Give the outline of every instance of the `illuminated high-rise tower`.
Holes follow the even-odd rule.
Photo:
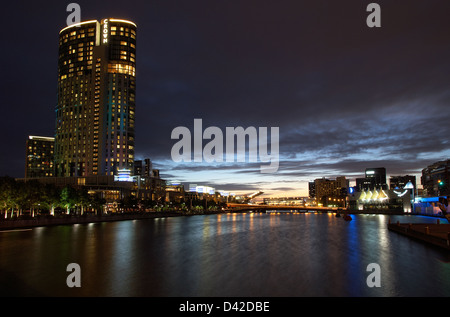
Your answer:
[[[133,171],[134,155],[135,94],[136,86],[136,25],[132,22],[125,20],[108,18],[99,22],[95,20],[78,23],[64,28],[60,31],[59,42],[58,87],[58,97],[56,109],[55,152],[55,176],[73,176],[116,175],[119,169]]]

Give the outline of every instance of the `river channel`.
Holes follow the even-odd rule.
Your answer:
[[[387,230],[388,220],[412,223],[436,223],[436,218],[416,216],[352,215],[353,221],[346,221],[331,214],[309,213],[254,214],[244,213],[175,217],[90,224],[51,226],[0,232],[0,296],[118,296],[125,297],[158,296],[234,296],[252,297],[357,296],[382,297],[405,296],[450,296],[450,257],[448,252]],[[71,263],[79,264],[81,287],[68,287],[66,280],[69,274],[66,267]],[[367,282],[370,273],[367,266],[372,263],[378,264],[380,286],[369,286]]]

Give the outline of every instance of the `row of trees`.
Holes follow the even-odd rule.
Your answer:
[[[51,215],[53,216],[58,213],[67,214],[78,214],[82,215],[87,211],[101,214],[107,201],[98,194],[89,194],[86,188],[75,188],[68,186],[62,188],[52,184],[42,184],[34,180],[30,180],[26,182],[21,181],[17,181],[13,178],[6,176],[0,178],[0,217],[6,219],[20,216],[25,214],[33,217],[39,214]],[[129,212],[153,210],[156,211],[165,211],[198,212],[216,210],[223,208],[223,204],[204,199],[190,199],[176,203],[164,201],[163,196],[158,200],[150,200],[152,199],[140,200],[133,196],[127,196],[114,203],[114,212]]]
[[[9,217],[18,216],[28,212],[32,217],[39,213],[48,213],[54,216],[56,210],[64,212],[68,214],[75,208],[83,214],[86,209],[97,211],[101,211],[105,202],[99,195],[89,195],[85,188],[77,189],[68,186],[61,188],[51,184],[42,184],[33,180],[25,182],[17,181],[13,178],[6,176],[0,178],[0,211],[5,219]]]

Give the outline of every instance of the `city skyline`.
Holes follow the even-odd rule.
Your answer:
[[[276,4],[264,1],[244,1],[239,3],[198,1],[145,4],[131,1],[124,7],[122,2],[107,3],[78,1],[81,7],[81,20],[87,20],[114,17],[131,20],[138,25],[135,159],[150,158],[164,179],[208,185],[220,189],[246,192],[260,189],[270,194],[307,196],[308,182],[316,178],[344,176],[350,179],[362,177],[366,168],[386,167],[387,176],[417,174],[430,164],[450,157],[449,92],[450,43],[446,38],[450,25],[446,15],[450,7],[445,1],[400,1],[393,4],[380,1],[382,22],[381,28],[368,28],[366,24],[366,3],[355,1],[300,3],[291,0]],[[19,8],[17,4],[7,4],[10,13],[3,22],[10,25],[22,15],[27,22],[17,26],[20,32],[6,34],[6,41],[13,49],[1,52],[5,60],[20,58],[21,63],[7,63],[3,79],[7,78],[2,86],[4,108],[8,115],[2,118],[2,140],[8,151],[1,159],[1,175],[23,177],[25,168],[25,142],[29,135],[54,136],[57,84],[58,36],[67,19],[66,4],[49,1],[52,5],[29,4],[26,8]],[[277,173],[264,175],[260,173],[260,163],[176,163],[171,160],[171,131],[178,126],[191,126],[195,118],[203,119],[204,125],[221,127],[276,126],[280,129],[280,161]]]

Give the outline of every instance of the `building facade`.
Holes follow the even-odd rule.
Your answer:
[[[383,166],[378,168],[366,168],[365,173],[365,178],[356,178],[356,189],[358,192],[366,190],[383,189],[387,189],[388,187],[386,179],[386,170]]]
[[[78,23],[62,29],[59,35],[58,88],[58,97],[56,109],[55,154],[55,174],[59,177],[73,177],[103,175],[114,176],[120,170],[126,169],[133,172],[134,154],[135,95],[136,91],[136,25],[130,21],[115,19],[104,19],[99,22],[95,20]]]
[[[349,196],[348,208],[351,210],[365,211],[369,212],[395,211],[407,213],[411,213],[412,211],[411,196],[408,190],[401,192],[389,189],[370,189],[354,193],[353,195]]]
[[[349,182],[344,176],[340,176],[342,177],[338,177],[334,180],[323,178],[319,179],[315,179],[314,183],[316,204],[326,206],[344,206],[345,204],[349,186]]]
[[[404,176],[391,176],[390,179],[389,184],[390,182],[390,189],[397,189],[395,188],[403,189],[409,181],[414,187],[414,189],[417,189],[416,182],[416,176],[410,175],[406,175]]]
[[[423,186],[424,196],[430,197],[435,196],[450,196],[449,184],[450,180],[450,159],[446,159],[448,160],[439,161],[432,164],[428,166],[422,170],[422,174],[421,181]]]
[[[53,137],[29,136],[26,142],[26,157],[25,178],[54,177],[54,146],[55,140]]]
[[[152,169],[153,171],[151,159],[146,158],[148,159],[140,160],[136,160],[134,163],[134,174],[135,176],[150,177],[152,174]]]
[[[308,190],[309,198],[313,199],[316,198],[315,186],[315,182],[314,181],[310,181],[309,183],[308,181]]]
[[[366,180],[370,183],[370,189],[387,189],[386,173],[386,169],[384,167],[380,167],[378,168],[366,168],[365,172],[365,176]]]

